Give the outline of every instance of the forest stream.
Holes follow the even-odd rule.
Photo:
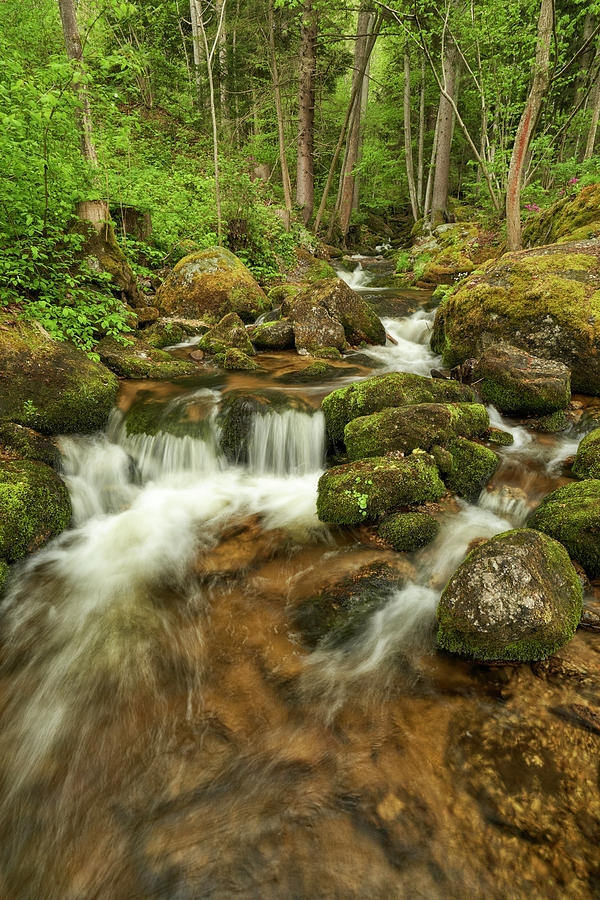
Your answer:
[[[306,898],[600,897],[597,735],[575,713],[581,701],[599,702],[598,638],[583,628],[555,657],[530,665],[483,665],[447,656],[435,649],[435,610],[443,586],[475,541],[521,526],[544,495],[569,480],[563,463],[574,454],[581,436],[576,425],[559,435],[536,434],[490,408],[491,423],[513,434],[514,444],[498,448],[502,464],[475,504],[444,497],[438,508],[443,527],[432,545],[405,555],[386,549],[364,525],[353,530],[328,527],[316,518],[317,481],[325,468],[326,438],[320,402],[331,390],[376,373],[399,371],[427,375],[442,364],[428,346],[433,315],[429,292],[388,288],[374,261],[362,260],[355,271],[338,273],[375,306],[392,341],[349,354],[331,365],[326,381],[305,383],[295,377],[305,361],[292,350],[260,355],[266,374],[199,369],[199,376],[167,382],[125,381],[105,433],[60,439],[64,476],[71,495],[75,526],[21,564],[4,600],[0,811],[1,897],[23,900],[119,900],[127,898]],[[381,587],[368,615],[337,634],[321,636],[309,601],[333,583],[385,564],[403,578],[403,587]],[[246,461],[233,465],[219,449],[217,409],[230,392],[266,390],[282,398],[252,419]],[[129,434],[123,423],[141,405],[188,422],[188,433]],[[587,610],[599,610],[591,585],[585,601]],[[575,397],[575,410],[597,401]],[[185,359],[189,343],[172,351]]]

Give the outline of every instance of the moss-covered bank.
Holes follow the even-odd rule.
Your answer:
[[[8,562],[12,562],[39,548],[52,537],[58,534],[68,526],[71,516],[71,506],[67,489],[61,480],[50,467],[40,462],[28,460],[9,460],[0,463],[0,558]]]

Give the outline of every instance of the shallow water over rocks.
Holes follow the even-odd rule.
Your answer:
[[[314,500],[326,450],[320,399],[345,380],[286,386],[277,377],[307,364],[294,353],[261,354],[262,373],[227,375],[215,373],[171,384],[127,383],[105,435],[65,439],[60,443],[77,526],[20,566],[3,603],[0,694],[0,895],[27,900],[151,898],[206,898],[594,897],[600,894],[600,726],[600,636],[584,629],[552,659],[530,666],[479,666],[435,651],[433,619],[439,593],[473,541],[522,525],[541,497],[569,478],[562,462],[574,452],[579,434],[537,435],[491,411],[493,424],[513,433],[515,443],[498,449],[502,464],[476,505],[452,499],[431,506],[443,525],[433,544],[413,555],[384,550],[370,528],[341,531],[318,522]],[[372,611],[347,640],[309,644],[298,623],[297,610],[317,595],[372,565],[395,568],[398,583],[376,596]],[[440,362],[427,347],[431,314],[419,308],[407,318],[385,318],[386,329],[398,343],[347,356],[363,378],[375,370],[427,373]],[[253,416],[247,461],[233,465],[220,449],[218,407],[229,392],[267,389],[305,403],[308,408],[267,409]],[[128,434],[125,417],[142,390],[162,406],[191,408],[189,433]],[[371,302],[390,301],[388,290],[367,292]],[[598,610],[593,593],[586,607]]]

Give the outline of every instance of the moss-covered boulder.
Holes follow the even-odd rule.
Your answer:
[[[582,565],[590,577],[600,577],[600,479],[588,479],[581,482],[568,484],[550,493],[533,513],[528,522],[528,526],[548,534],[563,544],[571,557]]]
[[[418,375],[398,372],[373,377],[361,382],[338,389],[325,397],[322,404],[328,433],[333,443],[340,443],[343,439],[345,426],[356,418],[374,413],[390,407],[400,407],[423,403],[448,402],[469,402],[475,399],[473,391],[470,387],[451,380],[429,378]]]
[[[559,433],[566,430],[570,427],[571,423],[567,417],[564,410],[558,410],[544,416],[527,419],[524,424],[531,430],[540,433],[553,434]]]
[[[332,584],[318,594],[306,600],[294,610],[294,625],[301,633],[305,643],[312,649],[319,645],[330,647],[340,646],[362,633],[369,617],[389,601],[390,595],[404,586],[407,580],[407,571],[385,562],[376,562],[364,565],[356,572]]]
[[[249,331],[249,336],[252,342],[258,350],[279,350],[292,349],[294,346],[294,329],[292,321],[286,317],[274,322],[266,322],[253,326]]]
[[[584,188],[573,196],[565,197],[543,212],[531,218],[523,230],[523,241],[526,246],[535,246],[584,240],[600,237],[600,184],[594,184]]]
[[[514,437],[511,433],[495,427],[490,427],[485,435],[485,439],[490,443],[501,446],[509,446],[514,444]]]
[[[596,428],[582,439],[578,447],[572,469],[573,474],[582,479],[600,479],[600,428]],[[1,439],[1,429],[0,431],[0,441]]]
[[[379,536],[391,545],[395,550],[411,552],[419,549],[430,543],[437,536],[440,527],[438,522],[429,515],[421,511],[415,511],[404,513],[399,513],[386,517],[380,524],[378,530]]]
[[[445,477],[446,486],[453,492],[469,501],[475,500],[495,472],[499,464],[499,457],[490,449],[480,444],[458,437],[448,445],[448,450],[452,456],[453,463],[449,472]]]
[[[162,432],[179,437],[187,436],[209,441],[214,434],[212,419],[216,410],[216,392],[207,387],[197,389],[192,393],[169,399],[158,397],[152,391],[146,390],[137,391],[133,402],[124,416],[124,427],[127,435],[155,435]]]
[[[477,547],[450,578],[438,605],[438,644],[442,649],[481,660],[532,661],[547,658],[573,637],[582,613],[582,587],[576,571],[561,543],[530,529],[520,529],[499,535]]]
[[[0,423],[0,457],[7,458],[11,457],[15,458],[41,461],[54,468],[58,468],[61,458],[60,453],[55,443],[33,430],[11,422]]]
[[[73,222],[72,231],[81,235],[83,242],[77,253],[78,257],[85,262],[88,268],[92,272],[104,273],[110,276],[111,286],[124,297],[131,306],[144,305],[145,300],[138,286],[135,275],[124,253],[118,244],[112,223],[108,222],[96,227],[85,220],[85,210],[80,210],[82,216]]]
[[[213,355],[226,353],[227,349],[234,348],[250,356],[254,355],[255,351],[241,319],[236,313],[229,313],[221,319],[219,323],[203,335],[198,344],[199,348]]]
[[[10,569],[8,563],[4,560],[0,559],[0,596],[3,591],[7,581]]]
[[[90,432],[103,427],[116,400],[119,380],[101,364],[93,361],[82,351],[69,343],[54,341],[35,323],[18,320],[0,312],[0,417],[0,421],[11,421],[47,434],[82,432]]]
[[[192,375],[197,372],[197,367],[194,363],[177,359],[165,351],[156,349],[142,341],[137,339],[125,345],[111,338],[105,338],[95,347],[103,364],[122,378],[137,379],[167,380]]]
[[[489,426],[489,416],[485,407],[480,404],[459,403],[455,404],[427,403],[405,407],[385,409],[372,415],[360,417],[349,422],[344,431],[344,442],[350,459],[358,459],[373,456],[381,456],[393,451],[409,453],[416,449],[429,450],[435,445],[444,446],[457,436],[473,437],[485,433]]]
[[[67,489],[53,469],[40,462],[28,460],[8,460],[0,462],[0,558],[8,562],[13,562],[38,549],[68,526],[71,518],[71,505]]]
[[[294,324],[295,347],[299,351],[304,351],[311,353],[325,347],[333,347],[339,350],[344,350],[347,346],[344,329],[340,322],[333,318],[324,307],[309,300],[299,300],[294,303],[290,316]]]
[[[155,349],[162,349],[166,347],[181,343],[185,340],[187,334],[182,325],[173,320],[162,318],[143,330],[143,338],[145,342]]]
[[[305,247],[298,247],[296,250],[296,256],[298,261],[298,265],[294,273],[294,280],[311,284],[315,284],[324,280],[330,280],[336,277],[336,272],[326,260],[317,258],[310,253]]]
[[[499,255],[498,242],[477,223],[469,222],[442,223],[431,231],[421,225],[415,229],[413,246],[410,253],[410,257],[403,267],[412,269],[413,281],[426,285],[449,285],[459,276],[471,273],[481,262]]]
[[[219,246],[190,254],[179,261],[157,292],[157,305],[167,315],[201,319],[209,323],[217,323],[229,312],[236,312],[244,322],[253,322],[258,315],[270,307],[266,296],[244,264],[230,251]]]
[[[568,244],[556,244],[542,248],[505,254],[501,259],[486,263],[469,277],[438,307],[431,342],[432,349],[443,355],[445,364],[453,366],[469,358],[478,358],[486,348],[501,341],[506,341],[538,357],[562,362],[570,369],[573,389],[590,394],[600,394],[600,293],[598,277],[600,269],[600,240]]]
[[[374,458],[332,468],[321,476],[318,486],[317,513],[322,522],[340,525],[352,525],[374,521],[401,506],[438,500],[444,493],[445,489],[432,457],[425,453],[415,452],[408,457],[399,459]]]
[[[300,314],[299,304],[309,304],[322,307],[337,322],[343,327],[346,340],[354,346],[363,343],[381,345],[386,344],[386,336],[384,326],[370,304],[354,291],[342,279],[337,278],[330,280],[322,281],[300,292],[291,307],[291,315],[295,322]],[[319,346],[339,346],[324,342]]]
[[[218,354],[216,358],[218,362],[222,365],[224,369],[234,371],[255,371],[260,369],[259,364],[246,353],[236,348],[228,348],[224,354]]]
[[[567,366],[559,362],[533,356],[525,351],[504,342],[492,346],[484,352],[473,368],[473,379],[484,402],[496,406],[501,412],[509,414],[543,415],[564,409],[571,399],[570,372]]]

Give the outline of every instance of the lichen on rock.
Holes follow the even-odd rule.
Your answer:
[[[209,323],[217,323],[229,312],[237,313],[244,322],[252,322],[262,312],[269,308],[269,302],[247,267],[230,251],[221,247],[214,247],[188,255],[178,262],[159,289],[156,304],[165,314],[204,320]]]
[[[500,534],[474,549],[450,579],[437,606],[438,644],[443,650],[487,661],[503,660],[532,661],[547,658],[573,637],[582,613],[582,586],[568,555],[559,542],[532,529],[521,529]]]
[[[432,457],[426,453],[414,452],[411,456],[399,459],[373,458],[335,467],[324,473],[319,480],[318,489],[317,510],[320,521],[341,525],[352,525],[374,521],[401,506],[439,500],[446,491]]]

